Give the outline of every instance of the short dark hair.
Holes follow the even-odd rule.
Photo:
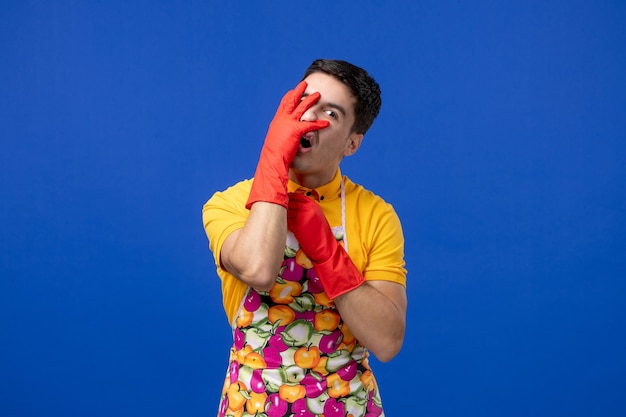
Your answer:
[[[381,108],[381,91],[377,82],[363,69],[343,60],[317,59],[308,67],[304,74],[303,79],[313,73],[322,72],[333,76],[346,85],[351,92],[356,97],[355,112],[355,120],[352,130],[363,135],[371,127]]]

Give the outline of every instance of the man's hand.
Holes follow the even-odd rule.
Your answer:
[[[363,284],[365,280],[341,245],[337,242],[325,217],[318,203],[301,194],[289,193],[289,202],[287,214],[288,229],[293,232],[301,247],[311,261],[328,297],[333,299]]]
[[[307,86],[306,82],[302,81],[284,96],[269,127],[257,167],[251,191],[246,206],[248,210],[257,200],[281,205],[286,208],[288,204],[287,185],[289,168],[297,152],[301,137],[309,132],[322,129],[329,126],[329,122],[325,120],[305,121],[300,120],[303,114],[320,99],[320,94],[316,92],[302,99]]]

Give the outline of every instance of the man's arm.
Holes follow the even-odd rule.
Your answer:
[[[225,269],[239,279],[252,287],[263,290],[270,290],[279,271],[283,255],[287,229],[286,212],[288,201],[287,188],[289,168],[297,152],[301,137],[307,133],[327,127],[330,123],[325,120],[304,121],[300,120],[303,114],[320,99],[320,93],[314,93],[303,98],[307,85],[303,80],[295,88],[284,95],[267,132],[246,206],[250,213],[243,228],[235,231],[225,239],[220,252],[220,262]]]
[[[252,205],[249,216],[243,228],[236,230],[225,239],[220,254],[220,260],[223,268],[248,285],[256,289],[267,291],[272,287],[280,268],[283,259],[287,229],[286,222],[286,209],[281,205],[263,202],[258,202]]]
[[[334,301],[342,317],[355,337],[371,351],[380,361],[385,362],[391,360],[400,350],[403,344],[406,321],[407,300],[405,288],[400,284],[389,281],[366,281],[365,283],[346,293],[337,297]]]
[[[301,247],[313,263],[316,272],[328,297],[334,301],[342,317],[357,339],[371,350],[380,361],[389,361],[398,353],[402,345],[404,337],[407,300],[404,286],[395,282],[380,280],[366,281],[341,245],[337,242],[319,205],[314,201],[300,194],[290,194],[287,215],[288,226],[298,240]]]

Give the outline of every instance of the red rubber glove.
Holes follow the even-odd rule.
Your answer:
[[[302,81],[292,90],[285,94],[269,127],[256,170],[253,183],[246,206],[248,210],[256,201],[261,201],[279,204],[286,208],[288,204],[287,187],[289,168],[297,152],[301,137],[309,132],[325,128],[330,124],[328,120],[300,121],[301,116],[320,98],[320,93],[316,92],[302,99],[303,94],[307,86],[306,82]]]
[[[335,238],[319,204],[313,200],[301,194],[289,193],[289,202],[287,215],[288,229],[293,232],[301,247],[311,261],[326,293],[331,300],[356,288],[366,282],[344,249]]]

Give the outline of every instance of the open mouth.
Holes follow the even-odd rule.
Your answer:
[[[315,132],[308,132],[300,138],[300,145],[304,148],[311,148],[313,144],[315,137]]]
[[[304,136],[300,138],[300,145],[304,148],[309,148],[312,146],[310,141],[306,136],[305,138]]]

